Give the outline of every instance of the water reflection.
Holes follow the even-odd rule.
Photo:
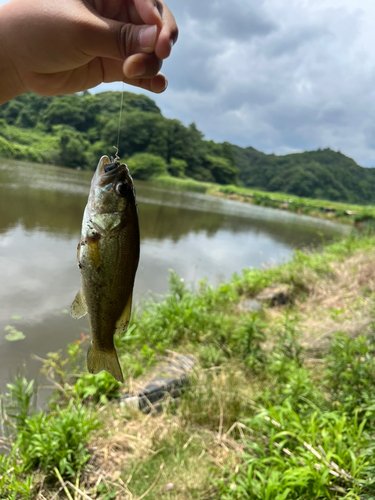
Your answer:
[[[31,351],[43,357],[47,351],[62,348],[82,332],[87,333],[87,320],[73,321],[66,312],[79,286],[79,273],[75,263],[77,242],[79,237],[83,209],[86,203],[91,173],[47,166],[0,160],[0,264],[1,274],[0,299],[0,385],[9,378],[9,370],[15,370],[25,358],[31,377],[37,373],[37,364],[29,360]],[[294,248],[310,247],[331,239],[349,228],[287,213],[191,193],[167,191],[139,181],[136,185],[138,199],[141,234],[141,259],[135,287],[135,299],[139,301],[149,292],[162,293],[167,290],[168,269],[172,268],[193,286],[205,277],[213,284],[226,279],[243,268],[281,262],[290,256]],[[27,335],[25,340],[12,343],[6,341],[4,327],[10,323]],[[11,319],[15,314],[23,319]]]

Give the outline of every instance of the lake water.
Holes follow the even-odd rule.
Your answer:
[[[79,271],[76,265],[76,249],[79,237],[83,211],[86,203],[92,173],[42,165],[0,159],[0,389],[20,370],[30,378],[37,377],[40,364],[31,358],[32,352],[43,358],[47,352],[65,348],[66,344],[89,332],[86,318],[76,322],[66,313],[80,285]],[[136,183],[141,237],[141,258],[136,280],[134,298],[136,302],[168,291],[168,270],[173,269],[193,288],[204,277],[214,285],[229,279],[234,272],[239,272],[246,267],[259,267],[280,263],[289,259],[294,249],[311,248],[350,231],[349,227],[280,211],[198,194],[165,190],[140,181]],[[10,342],[5,339],[7,325],[24,332],[25,340]]]

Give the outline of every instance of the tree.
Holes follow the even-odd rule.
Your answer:
[[[15,123],[17,119],[20,112],[22,111],[23,107],[22,103],[18,100],[13,100],[8,103],[8,105],[5,109],[3,115],[7,123],[11,125]]]
[[[67,125],[78,130],[83,130],[85,121],[85,113],[81,97],[77,95],[70,95],[68,96],[62,96],[53,100],[44,112],[42,119],[46,126],[51,130],[53,125]]]
[[[189,131],[180,121],[173,119],[167,119],[167,149],[166,160],[169,165],[172,158],[183,160],[187,162],[190,153],[189,150]]]
[[[238,170],[235,165],[231,165],[229,161],[225,158],[210,155],[206,155],[205,160],[208,168],[211,172],[215,181],[220,184],[236,184]]]
[[[142,94],[135,94],[128,92],[116,92],[109,91],[96,94],[100,105],[100,114],[116,115],[118,117],[120,113],[121,104],[122,102],[122,109],[123,113],[131,112],[136,110],[151,113],[161,114],[160,110],[153,100]]]
[[[127,160],[127,164],[130,170],[131,174],[134,178],[142,180],[146,180],[153,177],[167,173],[167,167],[166,163],[163,158],[151,154],[145,153],[138,153],[133,156]]]
[[[118,128],[118,118],[113,118],[107,122],[102,131],[101,138],[108,148],[117,145],[118,136],[119,134],[119,147],[121,156],[129,157],[137,153],[144,152],[148,152],[166,159],[167,153],[167,135],[166,120],[162,115],[140,111],[134,111],[123,115],[121,122],[120,135]]]
[[[88,143],[79,132],[70,127],[63,127],[55,127],[55,132],[57,132],[60,138],[60,157],[59,162],[61,165],[73,168],[81,167],[86,167],[88,163],[86,153],[88,147]]]
[[[187,167],[187,163],[183,160],[174,158],[171,158],[171,160],[167,167],[170,174],[171,175],[175,177],[179,177],[181,178],[185,177],[185,171]]]
[[[100,110],[100,106],[96,96],[82,96],[76,95],[59,96],[53,99],[42,114],[42,121],[50,131],[54,125],[66,125],[72,127],[81,132],[86,131],[96,124],[96,117]]]

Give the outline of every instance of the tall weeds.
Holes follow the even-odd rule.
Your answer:
[[[65,359],[61,353],[49,353],[42,372],[60,389],[50,402],[48,413],[36,410],[34,384],[19,376],[8,387],[8,393],[1,398],[1,428],[6,437],[2,438],[4,453],[0,455],[0,499],[37,499],[39,490],[50,500],[61,487],[76,493],[81,480],[87,496],[101,500],[143,498],[248,500],[375,499],[375,428],[375,329],[369,317],[365,334],[353,335],[341,330],[341,310],[329,310],[337,332],[327,338],[327,349],[314,359],[309,357],[300,320],[309,303],[309,298],[317,288],[337,280],[337,264],[360,252],[365,256],[373,252],[374,237],[365,235],[351,237],[327,247],[324,251],[307,254],[297,252],[292,262],[273,269],[244,271],[241,276],[234,276],[230,283],[213,288],[203,281],[195,292],[172,272],[170,276],[170,291],[163,301],[147,303],[133,318],[127,332],[116,340],[122,366],[128,377],[136,377],[152,370],[168,349],[192,353],[197,361],[186,391],[177,404],[167,397],[161,412],[144,417],[133,409],[120,407],[115,401],[124,389],[107,374],[90,375],[84,372],[84,338],[68,346]],[[256,312],[246,310],[238,305],[245,298],[254,297],[264,288],[275,283],[286,283],[291,291],[289,304],[272,308],[265,304]],[[375,293],[369,285],[362,290],[359,283],[357,296],[365,293],[367,312],[375,305]],[[353,315],[362,315],[360,299],[352,304]],[[371,263],[364,257],[359,262]]]

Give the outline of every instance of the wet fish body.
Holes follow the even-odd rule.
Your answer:
[[[106,370],[118,380],[123,382],[123,376],[114,345],[113,336],[126,330],[130,320],[134,281],[139,259],[140,242],[137,209],[133,182],[127,166],[103,156],[99,162],[91,183],[90,193],[83,217],[81,236],[77,251],[77,260],[81,273],[81,287],[71,307],[71,315],[77,319],[88,313],[92,340],[87,356],[87,365],[90,373],[97,373],[102,370]]]

